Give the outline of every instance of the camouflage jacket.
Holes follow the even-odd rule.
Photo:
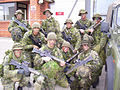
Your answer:
[[[61,50],[63,57],[65,61],[70,58],[71,58],[72,55],[70,51],[66,52],[68,53],[63,52],[63,50]]]
[[[62,69],[57,61],[53,60],[48,61],[48,62],[43,61],[40,55],[38,54],[36,54],[34,62],[35,68],[35,69],[39,70],[40,68],[44,74],[48,76],[48,78],[55,78],[58,72]],[[45,46],[42,46],[41,51],[45,51],[46,50],[51,52],[51,56],[52,55],[62,60],[63,58],[61,51],[56,47],[55,47],[52,49],[50,49],[47,45],[43,45]]]
[[[99,24],[99,26],[95,28],[94,33],[93,31],[92,35],[94,39],[94,46],[96,51],[98,51],[102,50],[105,46],[107,41],[107,35],[106,35],[102,32],[101,31],[101,26]],[[97,49],[98,49],[99,50],[97,50]],[[98,53],[99,53],[100,52],[98,52]]]
[[[72,45],[76,51],[77,50],[80,48],[81,41],[81,37],[79,32],[78,29],[77,29],[73,27],[72,27],[69,29],[65,28],[64,30],[68,37],[69,36],[71,39],[70,44],[72,44]],[[63,38],[64,38],[64,37],[63,36]]]
[[[46,50],[51,52],[51,56],[52,55],[60,59],[64,59],[63,58],[61,51],[60,52],[59,48],[55,47],[52,49],[50,49],[47,45],[43,45],[40,50],[42,51],[46,51]],[[44,62],[43,60],[42,60],[40,55],[38,54],[36,54],[34,62],[35,66],[40,66],[45,63]]]
[[[19,27],[22,31],[24,36],[25,31],[26,32],[28,31],[24,29],[25,28],[20,26],[14,21],[16,20],[12,21],[11,21],[8,27],[8,31],[11,32],[14,27]],[[21,22],[20,20],[20,22],[25,24],[28,29],[31,30],[31,26],[29,25],[27,21],[22,20]]]
[[[76,27],[78,29],[82,28],[76,23],[79,22],[82,26],[86,26],[84,27],[89,28],[92,24],[92,22],[91,21],[87,19],[83,21],[84,20],[79,19],[75,24],[74,27]]]
[[[47,43],[46,42],[44,34],[40,33],[36,36],[33,35],[32,31],[30,31],[26,33],[25,34],[22,40],[22,44],[24,45],[26,50],[30,50],[30,52],[33,48],[33,44],[34,45],[32,41],[29,37],[31,34],[33,36],[34,40],[40,39],[42,43],[43,44]]]
[[[19,80],[23,77],[16,72],[18,72],[18,68],[17,70],[14,65],[9,65],[9,64],[11,60],[12,59],[17,60],[15,61],[22,63],[20,62],[26,61],[30,63],[30,59],[28,55],[27,57],[27,53],[26,55],[24,51],[22,51],[21,57],[17,58],[16,57],[13,52],[11,52],[5,57],[3,61],[4,69],[3,68],[4,72],[4,76],[2,76],[6,79],[10,79],[14,81],[15,80]],[[31,66],[30,64],[29,66]]]
[[[57,21],[52,17],[49,19],[45,19],[47,20],[42,21],[42,27],[45,31],[46,33],[47,31],[47,35],[49,32],[54,32],[58,35],[60,32],[60,26],[58,22],[59,21]]]
[[[83,65],[84,66],[89,68],[92,73],[97,75],[97,73],[101,68],[103,66],[103,62],[102,61],[97,53],[97,52],[94,51],[89,49],[88,51],[84,52],[79,54],[78,59],[83,60],[84,60],[88,57],[90,56],[94,59],[90,61]],[[78,71],[79,73],[79,69],[77,69]],[[81,66],[80,65],[80,67],[81,67]],[[78,68],[79,68],[79,67],[78,66]],[[99,75],[99,74],[98,73],[98,75]]]

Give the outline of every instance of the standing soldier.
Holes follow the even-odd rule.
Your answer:
[[[32,25],[32,31],[30,31],[26,33],[25,34],[22,40],[22,44],[25,46],[25,50],[30,56],[33,61],[34,54],[32,53],[32,49],[35,48],[39,49],[39,47],[40,49],[42,45],[46,43],[45,37],[44,34],[43,35],[40,31],[40,24],[38,22],[34,22]]]
[[[75,26],[78,30],[79,29],[81,34],[84,34],[84,30],[85,30],[91,26],[92,24],[93,23],[89,20],[88,20],[86,16],[88,13],[86,10],[82,9],[81,9],[78,15],[79,16],[81,16],[81,20],[80,18],[75,24]]]
[[[105,52],[106,54],[105,49],[107,41],[107,35],[106,35],[102,32],[101,31],[101,24],[100,24],[94,29],[95,30],[91,29],[89,31],[93,37],[94,39],[94,43],[93,41],[94,44],[93,49],[98,53],[100,57],[103,61],[104,65],[106,61],[106,56]],[[93,21],[97,24],[102,20],[102,16],[101,18],[100,14],[95,14],[93,17]]]
[[[15,66],[10,64],[10,63],[12,59],[20,63],[24,62],[25,61],[30,62],[30,58],[26,56],[24,52],[23,51],[23,46],[19,43],[15,43],[12,49],[12,52],[11,52],[5,57],[3,62],[4,68],[3,70],[4,74],[2,79],[2,83],[4,88],[4,90],[15,90],[15,83],[18,82],[19,82],[19,85],[18,90],[22,90],[22,87],[30,85],[29,84],[29,76],[30,72],[26,72],[26,75],[23,69],[19,69],[15,68]]]
[[[8,26],[8,30],[11,34],[13,41],[15,41],[19,42],[22,38],[25,32],[29,31],[30,29],[31,31],[31,28],[27,21],[24,21],[23,19],[23,15],[24,15],[22,11],[21,10],[17,10],[14,15],[15,19],[14,21],[10,22],[10,25]]]
[[[71,43],[71,48],[73,51],[73,53],[76,53],[79,48],[80,48],[81,38],[80,34],[78,30],[72,26],[73,23],[71,19],[67,19],[65,23],[63,23],[67,26],[66,27],[63,31],[67,36],[68,38],[69,39],[65,41],[69,41],[70,45]],[[64,40],[65,38],[65,36],[63,35]]]
[[[43,47],[39,50],[43,51],[47,51],[51,53],[51,55],[52,55],[62,60],[60,61],[59,63],[52,59],[53,58],[47,57],[41,57],[38,53],[36,56],[34,61],[35,67],[36,69],[40,69],[42,70],[44,74],[48,76],[48,80],[44,83],[47,83],[45,84],[45,88],[48,88],[50,90],[55,90],[55,85],[56,83],[63,87],[68,87],[68,83],[66,79],[65,78],[65,77],[61,79],[59,79],[59,78],[61,74],[62,68],[65,64],[65,62],[61,59],[63,59],[62,53],[61,53],[59,49],[55,46],[57,38],[55,33],[54,32],[50,32],[47,37],[47,45],[41,46]]]
[[[82,44],[81,43],[83,51],[83,52],[79,54],[78,59],[79,61],[80,59],[82,63],[83,60],[86,60],[87,62],[80,66],[78,66],[75,74],[75,79],[72,83],[71,86],[71,90],[89,90],[89,89],[92,84],[92,82],[93,84],[98,77],[99,75],[99,70],[101,69],[102,65],[102,61],[99,57],[99,56],[96,51],[91,50],[91,43],[93,40],[93,38],[92,37],[85,34],[83,37]],[[79,64],[74,64],[77,65]]]
[[[52,17],[52,13],[53,14],[50,10],[51,9],[47,9],[42,13],[46,16],[46,20],[42,21],[42,29],[45,31],[46,35],[45,35],[47,38],[47,34],[50,32],[55,32],[55,33],[58,37],[60,33],[60,26],[57,20],[56,21],[54,17]]]

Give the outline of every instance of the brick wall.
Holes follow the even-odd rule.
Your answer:
[[[29,11],[27,10],[29,13],[30,11],[30,15],[27,16],[31,16],[27,18],[30,20],[30,24],[31,26],[33,22],[37,22],[41,23],[41,20],[46,18],[45,17],[43,14],[43,11],[47,8],[49,8],[49,3],[45,1],[43,2],[45,3],[39,4],[38,5],[38,0],[0,0],[0,4],[2,2],[7,2],[22,1],[31,1],[28,3],[27,4],[31,3],[30,4],[30,10]],[[8,28],[10,21],[0,21],[0,37],[10,37],[11,36],[9,32],[8,33]]]
[[[8,29],[9,21],[0,21],[0,37],[10,37],[11,36],[9,32],[8,33]]]
[[[40,4],[38,4],[38,0],[30,0],[30,24],[32,25],[33,22],[37,22],[41,23],[41,20],[46,18],[45,17],[43,14],[43,11],[47,8],[48,8],[49,3],[45,1],[44,3]]]

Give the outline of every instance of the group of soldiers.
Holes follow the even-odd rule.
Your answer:
[[[14,44],[12,50],[7,51],[3,61],[3,75],[1,79],[3,84],[4,90],[14,90],[15,88],[15,82],[19,82],[18,90],[22,90],[24,86],[30,87],[33,85],[35,90],[55,90],[55,85],[60,85],[58,86],[66,88],[70,87],[71,90],[89,90],[91,86],[92,85],[96,84],[99,79],[99,77],[101,74],[102,68],[105,63],[106,56],[105,49],[107,41],[107,35],[102,32],[101,31],[101,25],[100,20],[101,22],[102,18],[100,14],[96,14],[92,17],[93,21],[88,20],[86,16],[88,13],[85,9],[81,9],[78,15],[82,17],[73,25],[73,21],[71,19],[67,19],[64,24],[66,26],[62,32],[61,32],[59,23],[52,15],[53,13],[49,10],[51,9],[46,9],[43,13],[46,17],[46,18],[41,24],[38,22],[34,22],[32,25],[32,29],[28,22],[27,22],[23,20],[23,13],[21,10],[17,10],[14,15],[15,16],[15,20],[11,22],[8,28],[8,30],[11,34],[12,40],[13,38]],[[17,62],[20,63],[21,67],[25,65],[30,68],[40,73],[41,74],[36,74],[33,72],[24,70],[24,68],[20,68],[11,62],[12,60]]]

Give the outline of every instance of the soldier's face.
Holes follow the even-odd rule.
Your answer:
[[[48,11],[47,10],[45,14],[48,19],[51,15],[52,14]]]
[[[22,14],[17,14],[16,17],[18,20],[22,20],[23,17]]]
[[[83,44],[82,46],[84,51],[87,51],[89,48],[88,44]]]
[[[67,28],[71,28],[72,26],[73,25],[69,22],[66,23]]]
[[[33,28],[33,33],[34,35],[38,35],[38,34],[40,30],[39,28]]]
[[[95,17],[94,21],[97,25],[101,20],[102,19],[96,18]]]
[[[55,44],[56,44],[56,40],[52,39],[51,39],[47,41],[47,44],[49,48],[54,48]]]
[[[67,53],[69,51],[69,47],[63,46],[62,48],[63,52]]]
[[[86,19],[86,14],[81,14],[81,19],[84,20]]]
[[[21,55],[22,51],[21,49],[17,49],[15,51],[14,49],[14,54],[18,59]]]

